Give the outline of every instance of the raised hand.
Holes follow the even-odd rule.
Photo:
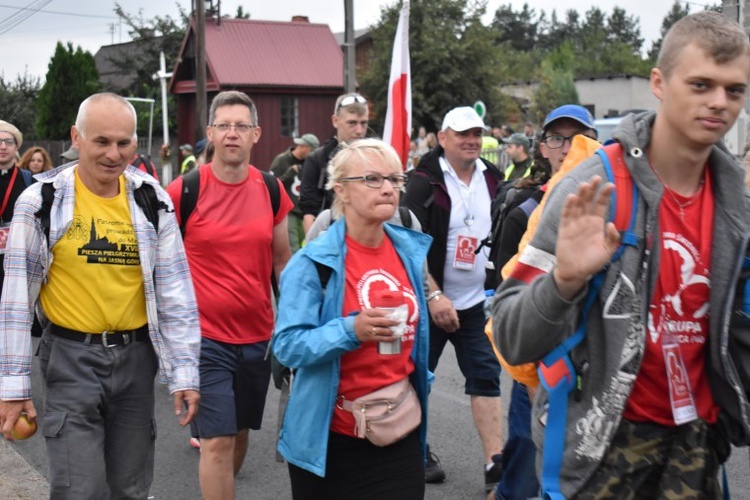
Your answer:
[[[587,281],[607,263],[618,248],[620,236],[614,224],[608,221],[607,213],[610,196],[614,188],[614,184],[608,183],[602,187],[602,179],[595,175],[590,181],[581,184],[576,193],[568,195],[561,214],[556,249],[557,265],[553,273],[560,295],[567,300],[571,299],[585,286]]]

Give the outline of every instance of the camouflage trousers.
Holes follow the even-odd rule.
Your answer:
[[[719,465],[728,458],[729,446],[716,427],[700,419],[677,427],[667,427],[651,423],[634,422],[623,419],[599,467],[575,498],[579,500],[600,499],[680,499],[721,499],[721,491],[717,477]]]

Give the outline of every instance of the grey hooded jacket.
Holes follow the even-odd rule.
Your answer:
[[[589,316],[586,338],[571,354],[574,365],[582,368],[583,386],[577,402],[572,394],[569,399],[564,459],[560,479],[562,493],[568,498],[579,491],[597,468],[616,431],[642,360],[647,332],[647,312],[658,274],[661,243],[658,227],[658,209],[664,188],[650,167],[645,151],[649,143],[655,113],[627,116],[613,136],[623,147],[626,164],[640,192],[635,232],[639,237],[638,248],[628,247],[621,258],[607,269],[604,282]],[[747,444],[750,440],[750,409],[746,392],[750,385],[750,326],[742,324],[735,297],[742,260],[746,253],[750,226],[750,199],[744,187],[744,173],[740,163],[719,143],[711,151],[709,166],[715,201],[711,260],[710,327],[706,367],[715,402],[722,408],[718,424],[724,436],[734,444]],[[607,178],[599,158],[595,155],[582,163],[559,182],[550,195],[534,237],[522,256],[533,260],[544,272],[528,284],[512,277],[504,281],[497,294],[493,309],[495,342],[509,363],[520,364],[539,360],[574,332],[587,290],[568,303],[559,296],[551,272],[555,264],[554,252],[561,208],[568,194],[576,191],[579,184],[595,175]],[[536,396],[532,413],[533,437],[539,448],[543,442],[544,429],[540,422],[547,402],[547,394],[542,388]]]

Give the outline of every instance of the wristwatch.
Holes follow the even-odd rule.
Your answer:
[[[439,298],[443,295],[443,291],[437,290],[432,292],[427,296],[426,300],[428,303],[434,300],[439,300]]]

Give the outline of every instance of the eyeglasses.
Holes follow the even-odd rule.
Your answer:
[[[401,174],[394,174],[387,176],[375,173],[371,173],[362,176],[342,178],[337,182],[351,182],[362,181],[367,187],[376,189],[382,187],[385,181],[388,180],[394,188],[399,189],[403,188],[406,184],[408,180],[408,176]]]
[[[363,104],[367,105],[367,100],[363,97],[359,95],[350,95],[345,97],[341,100],[336,108],[335,113],[337,114],[340,109],[344,107],[349,106],[356,103]]]
[[[12,146],[16,145],[16,140],[13,138],[9,138],[7,139],[0,139],[0,144],[3,144],[9,147]]]
[[[553,149],[558,149],[563,147],[566,142],[571,142],[574,137],[578,135],[582,135],[590,138],[595,140],[595,137],[591,137],[583,133],[578,133],[570,136],[554,135],[549,136],[542,139],[542,142],[545,143],[548,148]]]
[[[220,123],[211,125],[218,131],[223,133],[233,129],[240,133],[247,133],[256,126],[246,123]]]

